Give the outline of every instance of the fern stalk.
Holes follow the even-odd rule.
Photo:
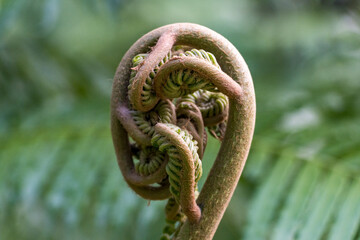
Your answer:
[[[165,199],[172,197],[179,203],[181,212],[185,214],[187,218],[180,222],[180,228],[164,235],[162,239],[212,239],[212,238],[233,194],[247,158],[253,134],[255,122],[255,98],[252,80],[249,70],[244,60],[234,46],[222,36],[207,28],[195,24],[179,23],[165,26],[154,30],[143,36],[130,48],[121,61],[114,78],[111,102],[111,128],[114,145],[120,169],[128,185],[140,196],[150,200]],[[203,154],[203,150],[198,151],[198,142],[206,143],[206,133],[198,127],[200,121],[194,122],[195,115],[204,120],[199,109],[192,111],[189,106],[189,115],[185,114],[176,117],[181,127],[179,130],[173,123],[165,124],[155,123],[155,133],[152,140],[137,127],[130,113],[134,109],[141,112],[151,113],[161,99],[166,100],[176,97],[183,97],[201,89],[212,91],[219,91],[229,97],[229,104],[227,117],[217,117],[212,119],[222,119],[212,124],[222,124],[226,123],[227,127],[219,153],[201,191],[197,197],[196,184],[199,177],[198,172],[202,170],[196,159]],[[128,131],[138,146],[138,150],[151,144],[170,157],[167,167],[168,177],[152,184],[143,181],[141,174],[135,171],[133,156],[135,152],[131,150]],[[148,49],[152,50],[141,63],[134,66],[133,60],[137,55],[147,53]],[[188,48],[203,49],[207,50],[193,50],[192,54],[183,54]],[[182,94],[175,93],[173,89],[184,89]],[[211,113],[220,113],[224,112],[217,109]],[[167,59],[169,52],[173,53],[171,58]],[[148,90],[155,94],[143,93]],[[199,108],[193,103],[192,108]],[[171,160],[171,156],[175,157],[176,160]],[[153,144],[161,141],[161,144]]]

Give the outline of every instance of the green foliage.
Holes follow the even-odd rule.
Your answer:
[[[163,1],[76,1],[39,0],[33,1],[0,1],[0,239],[56,239],[67,238],[84,239],[157,239],[161,232],[164,203],[151,201],[150,206],[131,192],[122,179],[114,157],[109,128],[109,103],[112,79],[116,67],[125,51],[140,35],[158,26],[177,21],[188,21],[205,25],[225,36],[240,50],[252,71],[257,97],[257,123],[253,147],[238,188],[214,239],[359,239],[360,209],[359,205],[360,169],[360,94],[360,44],[359,7],[357,1],[307,1],[299,3],[278,0],[264,1],[201,1],[197,2]],[[218,149],[218,142],[210,141],[203,162],[205,176],[199,181],[201,187]]]

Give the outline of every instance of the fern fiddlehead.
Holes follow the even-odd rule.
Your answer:
[[[158,122],[165,123],[171,123],[175,124],[176,121],[175,108],[171,101],[167,100],[165,101],[161,100],[156,106],[153,111],[147,112],[144,113],[136,110],[131,110],[131,114],[136,125],[142,132],[150,137],[154,134],[154,127]]]
[[[140,151],[139,160],[140,161],[135,164],[135,169],[138,174],[142,176],[148,176],[153,174],[160,169],[162,165],[163,166],[165,162],[165,155],[159,151],[155,148],[151,147],[146,147]],[[166,176],[164,172],[163,174],[163,178],[167,177]]]
[[[208,91],[200,90],[191,94],[187,95],[179,100],[180,104],[186,104],[193,103],[197,105],[201,113],[203,119],[204,125],[208,127],[210,134],[217,139],[222,140],[225,133],[226,127],[226,122],[228,111],[228,99],[225,94],[219,93],[213,93]]]
[[[148,57],[148,54],[139,54],[133,58],[132,62],[133,64],[133,68],[131,73],[131,77],[129,81],[128,92],[128,94],[130,102],[136,102],[132,100],[136,98],[140,99],[141,104],[145,107],[149,106],[151,107],[155,105],[158,101],[158,99],[153,89],[153,78],[155,77],[156,73],[161,66],[171,58],[171,52],[169,52],[148,75],[143,83],[141,91],[136,92],[132,90],[136,88],[134,88],[133,85],[136,74],[136,70],[141,63]],[[139,95],[140,92],[140,97]]]
[[[170,73],[167,79],[163,79],[163,81],[158,81],[156,84],[156,92],[162,93],[164,97],[172,99],[173,98],[177,98],[194,92],[199,89],[211,90],[216,91],[216,87],[210,82],[203,78],[195,72],[189,69],[180,69]],[[193,49],[184,53],[180,53],[179,56],[186,57],[193,57],[204,60],[210,63],[220,69],[220,67],[216,61],[215,57],[210,53],[203,50]]]
[[[238,52],[226,39],[209,29],[193,24],[173,24],[152,31],[137,41],[123,57],[114,79],[111,107],[112,136],[120,169],[129,186],[143,198],[151,200],[169,199],[166,208],[166,225],[161,239],[211,239],[227,206],[243,168],[249,149],[254,128],[255,106],[253,87],[250,74],[244,61]],[[197,183],[202,174],[201,161],[206,145],[207,136],[205,126],[214,137],[223,140],[223,145],[202,190],[197,193]],[[131,145],[127,134],[136,142]],[[137,162],[133,160],[133,156],[139,159]]]

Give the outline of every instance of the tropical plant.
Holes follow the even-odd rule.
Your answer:
[[[225,0],[221,2],[213,0],[203,1],[110,1],[2,0],[0,7],[0,239],[156,239],[160,236],[165,217],[162,203],[157,201],[148,202],[138,197],[127,187],[119,172],[112,146],[109,125],[109,101],[114,70],[129,46],[145,32],[162,25],[181,21],[196,22],[215,30],[230,40],[246,59],[252,74],[257,95],[257,119],[253,145],[241,179],[216,233],[213,239],[304,239],[311,234],[311,239],[359,239],[358,183],[359,179],[359,83],[359,1],[245,1]],[[203,158],[203,177],[198,181],[200,190],[219,149],[218,141],[210,137]]]
[[[180,23],[165,26],[146,34],[135,43],[124,56],[115,75],[111,103],[111,127],[116,154],[120,168],[127,183],[138,195],[149,200],[160,200],[170,198],[166,207],[166,226],[161,239],[212,239],[219,223],[234,191],[247,158],[252,138],[255,120],[255,98],[251,76],[246,64],[236,49],[224,38],[207,28],[193,24]],[[205,126],[209,127],[211,134],[223,140],[223,144],[205,183],[197,198],[197,184],[202,174],[201,159],[206,147],[207,137]],[[127,134],[136,142],[131,148]],[[134,164],[132,156],[136,156],[140,161]],[[207,50],[197,50],[203,47]],[[145,53],[150,48],[151,52]]]

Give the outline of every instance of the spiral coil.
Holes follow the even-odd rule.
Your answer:
[[[190,69],[172,71],[161,88],[154,87],[156,75],[170,60],[183,57],[188,58],[197,58],[210,64],[221,70],[214,55],[203,50],[194,49],[185,51],[178,47],[174,47],[150,72],[141,86],[136,85],[137,74],[149,56],[148,52],[133,56],[128,91],[128,110],[123,110],[124,125],[139,147],[133,150],[136,158],[140,159],[134,165],[135,172],[140,177],[149,177],[161,171],[166,172],[166,178],[157,177],[153,182],[165,186],[168,181],[171,196],[166,208],[166,212],[174,211],[169,209],[176,209],[176,214],[168,214],[166,226],[161,239],[170,239],[175,236],[176,229],[185,216],[181,207],[182,203],[182,194],[189,194],[197,197],[197,184],[202,174],[202,164],[200,158],[205,150],[207,135],[204,126],[209,126],[210,133],[219,140],[222,135],[219,126],[223,126],[227,117],[228,106],[228,100],[226,96],[218,91],[217,87],[207,79]],[[187,167],[193,170],[193,184],[190,190],[182,184],[186,180],[184,174],[184,159],[187,159]],[[135,93],[140,86],[141,100],[142,105],[154,105],[149,111],[138,110],[134,101]],[[167,96],[167,99],[159,99],[156,91],[160,91]],[[184,145],[180,147],[173,142],[179,141]],[[185,156],[182,148],[186,148],[189,154]],[[162,124],[163,130],[157,130],[158,124]],[[144,137],[137,137],[137,131]],[[147,138],[151,139],[144,142]]]
[[[153,200],[169,199],[166,209],[166,225],[161,239],[204,239],[211,239],[232,195],[240,176],[250,148],[255,120],[255,99],[251,76],[245,62],[234,46],[223,37],[207,28],[195,24],[179,23],[169,25],[153,30],[136,41],[123,58],[115,74],[111,102],[111,130],[118,164],[126,182],[137,194],[146,199]],[[213,137],[223,141],[222,146],[200,193],[197,192],[197,183],[202,175],[201,160],[206,146],[207,138],[206,128]]]
[[[135,165],[135,169],[137,173],[141,176],[147,176],[152,174],[159,170],[165,159],[165,154],[164,154],[157,149],[152,147],[144,147],[140,152],[139,159],[139,163],[138,161]]]
[[[179,230],[185,219],[184,215],[180,210],[179,205],[176,201],[174,197],[170,197],[165,207],[166,219],[166,224],[163,230],[160,240],[169,240],[177,236]]]
[[[162,85],[160,90],[167,97],[171,99],[176,98],[190,94],[200,89],[212,91],[217,91],[217,88],[210,82],[203,78],[195,72],[191,70],[187,69],[183,70],[182,69],[171,73],[166,81]],[[193,57],[201,59],[206,61],[220,69],[220,67],[217,62],[215,56],[211,53],[204,51],[205,50],[192,49],[191,51],[187,51],[179,54],[179,56],[186,57]]]
[[[193,93],[180,98],[179,103],[186,103],[191,102],[197,105],[199,108],[203,117],[205,126],[215,125],[219,123],[224,121],[227,117],[228,107],[228,98],[224,94],[211,92],[204,90],[200,90]]]
[[[169,161],[166,167],[166,171],[169,177],[170,187],[170,191],[175,198],[178,203],[180,202],[181,182],[182,161],[182,157],[177,148],[177,146],[175,146],[169,141],[168,137],[156,132],[153,137],[151,141],[153,146],[158,148],[162,152],[166,153],[169,157]],[[197,151],[198,150],[197,143],[189,133],[185,130],[183,130],[176,126],[171,124],[166,124],[167,127],[172,131],[178,134],[184,141],[190,150],[192,154],[192,160],[194,165],[195,171],[195,182],[197,183],[200,178],[202,174],[202,165],[199,157]]]
[[[171,123],[175,124],[176,120],[174,107],[171,101],[167,100],[166,101],[162,100],[156,106],[153,111],[147,112],[143,112],[136,110],[131,110],[131,114],[136,125],[142,132],[150,137],[152,137],[154,133],[154,127],[158,122],[165,123]]]
[[[147,77],[145,81],[145,84],[143,85],[140,98],[143,105],[151,105],[155,102],[157,101],[156,93],[155,92],[153,88],[153,80],[159,68],[171,58],[171,52],[169,52],[158,64],[150,73]],[[149,54],[144,53],[146,54],[139,54],[132,59],[132,69],[129,82],[128,89],[128,94],[130,102],[133,97],[138,97],[140,96],[133,96],[134,94],[133,90],[134,88],[133,84],[136,74],[138,71],[139,66],[145,61]]]

